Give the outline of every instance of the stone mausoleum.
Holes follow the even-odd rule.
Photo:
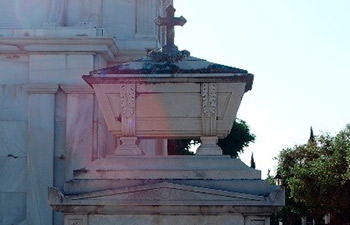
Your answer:
[[[253,75],[244,70],[212,63],[191,56],[188,51],[179,51],[174,43],[174,25],[183,25],[186,21],[183,17],[175,18],[170,0],[38,0],[34,1],[3,1],[0,5],[0,225],[47,225],[172,224],[265,224],[269,224],[269,216],[284,204],[284,190],[261,180],[260,171],[250,168],[239,160],[222,155],[221,149],[216,145],[218,138],[223,138],[229,133],[243,95],[252,88]],[[201,138],[202,144],[195,156],[167,156],[167,140],[175,138]]]

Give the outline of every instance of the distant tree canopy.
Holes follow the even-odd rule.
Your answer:
[[[340,131],[335,137],[327,134],[318,136],[314,136],[312,130],[308,144],[298,145],[291,148],[287,148],[282,150],[277,157],[278,163],[277,173],[282,176],[282,184],[286,189],[286,205],[282,211],[285,217],[285,224],[294,224],[287,221],[294,217],[311,214],[317,225],[320,224],[324,215],[329,214],[332,216],[331,223],[341,225],[350,222],[350,147],[350,125],[347,125],[344,130]]]
[[[218,141],[218,145],[222,148],[224,155],[229,155],[232,157],[237,158],[239,153],[243,152],[245,147],[249,146],[249,143],[254,142],[256,136],[250,132],[250,129],[246,122],[240,119],[236,119],[230,132],[227,137]],[[194,154],[188,150],[191,146],[191,141],[193,145],[201,142],[198,140],[193,140],[189,139],[185,140],[181,139],[182,140],[168,140],[168,155],[187,155]]]

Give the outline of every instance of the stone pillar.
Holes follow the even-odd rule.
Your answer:
[[[66,180],[73,178],[73,171],[84,167],[91,162],[93,158],[94,144],[96,141],[93,137],[94,129],[95,129],[93,121],[94,117],[93,115],[94,111],[94,91],[86,85],[61,85],[61,89],[67,94],[66,117],[66,176]]]
[[[157,16],[157,12],[156,10],[157,4],[156,0],[136,0],[136,37],[155,37],[156,33],[156,26],[154,22],[154,21]]]
[[[27,167],[28,173],[27,182],[27,224],[44,225],[52,224],[53,215],[52,210],[47,201],[48,191],[48,187],[53,187],[53,176],[54,170],[53,166],[54,162],[54,138],[55,94],[58,89],[58,85],[38,85],[32,84],[30,85],[26,85],[25,88],[29,94],[28,113],[28,126],[27,135],[28,144]]]

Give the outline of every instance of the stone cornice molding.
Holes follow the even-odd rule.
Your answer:
[[[59,86],[54,84],[25,84],[24,86],[23,84],[23,89],[29,94],[56,94],[57,91]]]
[[[119,50],[113,38],[111,37],[17,37],[0,37],[0,53],[10,53],[14,54],[27,53],[81,53],[100,54],[108,61],[112,61],[115,59],[116,55]]]
[[[60,87],[66,94],[94,94],[94,89],[87,85],[77,85],[65,84],[61,84]]]

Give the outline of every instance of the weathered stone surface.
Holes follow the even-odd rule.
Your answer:
[[[114,36],[119,39],[129,39],[134,37],[135,33],[136,22],[135,19],[136,1],[129,0],[125,1],[107,0],[103,1],[104,5],[104,12],[102,16],[102,27],[109,27],[108,31],[109,35]],[[120,21],[119,23],[115,21]]]
[[[83,83],[81,78],[82,74],[86,74],[94,68],[94,59],[93,55],[67,55],[66,58],[66,72],[64,80],[65,83]]]
[[[5,55],[1,55],[0,58],[0,83],[3,84],[22,84],[27,82],[28,80],[28,57],[27,55],[19,54],[7,54]]]
[[[93,69],[93,55],[31,55],[29,64],[30,68],[29,78],[31,83],[37,83],[46,82],[53,83],[82,83],[81,74],[85,74]]]
[[[27,158],[22,156],[17,156],[9,154],[8,156],[0,156],[0,193],[7,192],[26,192],[27,182],[27,174],[28,176],[27,167]]]
[[[96,160],[83,169],[75,171],[75,177],[82,179],[138,179],[259,179],[261,175],[260,171],[252,169],[237,159],[232,159],[228,156],[152,156],[148,157],[136,156],[108,156],[105,158]]]
[[[65,92],[59,89],[55,97],[55,121],[57,122],[61,122],[66,121],[66,113],[67,111],[66,107],[67,101],[67,97]]]
[[[88,217],[88,222],[92,224],[101,225],[122,225],[126,224],[135,225],[153,225],[157,224],[178,225],[198,224],[213,225],[244,225],[244,219],[242,215],[238,214],[233,214],[228,216],[218,216],[214,215],[208,216],[200,215],[196,216],[188,215],[136,215],[129,215],[111,216],[113,215],[105,216],[97,215]]]
[[[26,156],[27,154],[26,148],[27,140],[26,134],[27,128],[27,124],[26,122],[18,121],[0,121],[0,141],[1,145],[0,150],[0,157],[3,156],[10,156],[15,157]]]
[[[245,82],[233,83],[221,83],[220,78],[213,77],[207,78],[190,76],[190,78],[180,77],[177,83],[166,84],[164,81],[173,82],[173,77],[160,75],[159,80],[153,80],[140,75],[139,80],[134,82],[136,83],[136,96],[133,105],[123,107],[123,83],[115,84],[100,84],[100,80],[86,76],[84,78],[92,82],[104,116],[108,125],[109,130],[117,136],[125,135],[123,132],[124,126],[128,125],[130,129],[135,129],[136,136],[150,138],[198,138],[206,134],[206,127],[202,126],[203,117],[207,117],[205,113],[207,101],[210,101],[210,108],[216,109],[217,115],[210,124],[214,125],[216,121],[216,127],[212,127],[210,136],[217,136],[221,138],[225,137],[229,132],[232,126],[235,116],[246,86]],[[201,93],[201,86],[198,82],[206,82],[215,84],[215,91],[205,95]],[[127,123],[126,119],[121,118],[122,112],[129,109],[135,108],[135,119],[131,118],[132,123]],[[132,77],[128,78],[122,75],[116,76],[114,82],[131,82]],[[187,83],[188,79],[193,79]],[[186,97],[187,101],[183,101]],[[174,104],[177,102],[182,104]]]
[[[31,83],[35,83],[50,82],[54,83],[55,81],[58,82],[62,81],[63,76],[66,74],[66,56],[64,55],[31,55],[30,57],[29,66],[30,70],[29,71],[29,79]]]
[[[93,94],[68,94],[67,99],[67,113],[66,136],[67,149],[66,162],[67,162],[66,169],[66,179],[71,179],[73,174],[73,170],[85,167],[88,163],[92,161],[92,145],[93,123]]]
[[[27,220],[28,224],[45,225],[52,223],[52,211],[47,201],[47,188],[53,185],[54,176],[53,174],[54,170],[53,166],[54,162],[54,115],[55,97],[53,93],[47,94],[41,93],[43,87],[45,91],[47,91],[43,85],[41,88],[31,89],[29,97],[28,128],[28,165],[27,163],[28,177],[27,202],[28,208]]]
[[[170,62],[166,61],[166,58],[155,61],[150,56],[142,58],[116,66],[101,69],[89,72],[91,75],[104,74],[102,75],[117,74],[189,74],[202,73],[206,74],[211,73],[211,74],[220,73],[228,73],[235,74],[238,76],[246,77],[252,80],[252,75],[248,73],[248,71],[241,69],[222,65],[209,62],[203,59],[198,58],[189,56],[185,54],[185,55],[174,62]]]
[[[1,204],[0,209],[2,210],[0,214],[2,214],[2,220],[0,220],[0,224],[5,225],[10,225],[15,224],[22,225],[26,224],[26,209],[27,211],[26,204],[26,195],[25,193],[15,192],[2,192],[0,195]]]
[[[0,110],[0,121],[26,121],[28,113],[27,114],[28,106],[27,93],[24,91],[21,85],[0,85],[0,101],[1,105]]]
[[[258,180],[240,179],[234,180],[212,179],[205,180],[193,179],[154,179],[150,180],[140,179],[128,179],[123,180],[117,179],[113,180],[109,179],[77,179],[65,183],[64,191],[68,194],[77,194],[86,192],[90,192],[103,191],[113,189],[124,188],[130,186],[137,186],[155,183],[164,182],[169,182],[177,184],[188,185],[192,185],[198,187],[204,187],[219,190],[231,191],[256,195],[266,196],[273,191],[277,190],[277,187],[271,187],[267,181]]]
[[[115,150],[117,145],[116,141],[116,137],[109,131],[105,122],[105,120],[99,108],[98,111],[98,123],[97,140],[98,158],[103,158],[107,156],[108,155],[114,155]]]

